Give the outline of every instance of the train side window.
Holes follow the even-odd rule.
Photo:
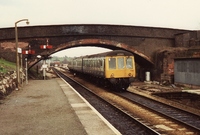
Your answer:
[[[87,67],[89,67],[90,66],[89,61],[88,59],[87,61]]]
[[[128,69],[132,69],[133,67],[133,63],[132,58],[128,57],[130,58],[127,58],[126,63],[126,68]]]
[[[118,65],[118,69],[121,69],[125,68],[124,63],[124,58],[122,56],[121,58],[117,58]]]
[[[89,59],[89,67],[92,67],[92,61],[93,60]]]
[[[116,58],[110,58],[109,61],[109,69],[116,69]]]
[[[89,61],[85,60],[85,67],[88,67],[88,62]]]
[[[105,63],[104,65],[105,59],[101,59],[101,68],[105,69],[103,68],[105,68]]]
[[[99,66],[102,67],[103,65],[103,64],[102,60],[99,60]]]

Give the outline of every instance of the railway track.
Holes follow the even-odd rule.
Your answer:
[[[168,118],[178,121],[180,123],[185,124],[185,125],[194,129],[198,132],[200,133],[200,116],[190,113],[185,111],[159,102],[142,96],[129,92],[125,92],[123,93],[115,93],[118,95],[124,98],[125,98],[130,101],[138,104],[139,105],[149,109],[155,112],[165,116]]]
[[[140,127],[129,122],[134,119],[146,127],[156,132],[151,134],[184,134],[184,132],[187,134],[193,134],[195,135],[200,133],[199,126],[199,116],[182,111],[179,109],[173,108],[157,101],[154,101],[150,99],[146,98],[142,96],[136,95],[132,93],[127,92],[119,93],[111,93],[107,91],[103,94],[107,96],[100,96],[104,99],[119,109],[123,111],[123,115],[125,113],[130,118],[125,122],[123,124],[122,120],[115,121],[115,119],[122,116],[119,112],[117,116],[115,116],[116,112],[116,108],[113,113],[114,114],[110,114],[110,110],[107,112],[101,109],[103,108],[107,108],[108,105],[100,107],[99,106],[100,109],[96,108],[100,113],[104,114],[103,116],[118,129],[124,129],[121,131],[123,135],[124,134],[129,134],[128,131],[132,131],[132,128],[134,131],[134,127]],[[161,131],[159,126],[163,125],[158,123],[159,120],[162,120],[160,123],[171,123],[171,125],[173,125],[178,126],[171,129],[169,127],[169,132],[161,129]],[[138,115],[133,112],[137,110],[141,110],[139,109],[145,110],[143,114],[139,115]],[[150,116],[152,120],[153,119],[155,118],[154,122],[155,121],[157,121],[152,123],[145,119],[149,119]],[[147,132],[140,129],[142,134]],[[126,124],[125,129],[120,127]],[[96,94],[99,95],[97,96],[102,95],[102,92],[101,92]],[[137,107],[137,105],[138,105],[143,107]],[[95,103],[99,105],[99,102]],[[123,103],[124,101],[124,105],[120,105]],[[138,133],[139,130],[134,133]],[[132,104],[137,104],[136,106]],[[164,122],[163,120],[164,118],[165,120]],[[112,97],[113,99],[110,98]],[[154,115],[157,114],[159,115]],[[123,132],[126,131],[128,132]]]
[[[157,135],[161,134],[159,133],[154,129],[149,126],[146,126],[145,124],[138,121],[137,118],[134,118],[129,115],[124,111],[119,108],[115,108],[117,107],[113,104],[111,104],[97,95],[87,88],[74,80],[73,80],[65,75],[59,71],[55,69],[54,68],[54,72],[57,74],[70,84],[73,88],[77,90],[77,92],[83,96],[95,109],[99,112],[114,126],[119,130],[119,132],[123,134],[124,135],[131,135],[135,134],[150,135]]]

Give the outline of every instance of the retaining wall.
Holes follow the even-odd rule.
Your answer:
[[[9,72],[5,74],[1,74],[0,77],[0,98],[2,98],[6,96],[12,92],[12,91],[16,89],[16,72],[14,71],[10,72]]]

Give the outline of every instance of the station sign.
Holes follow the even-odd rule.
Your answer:
[[[42,69],[47,69],[48,67],[48,65],[47,64],[43,64],[42,67]]]
[[[21,48],[17,48],[17,52],[20,53],[22,53],[22,49]]]

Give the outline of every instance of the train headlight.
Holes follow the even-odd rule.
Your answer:
[[[127,75],[131,77],[133,75],[130,73]]]
[[[112,72],[111,77],[114,77],[114,73],[113,74]]]

